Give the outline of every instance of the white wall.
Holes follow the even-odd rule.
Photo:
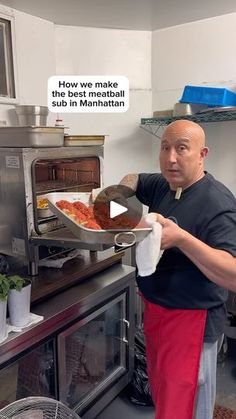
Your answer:
[[[124,75],[129,78],[130,86],[130,107],[126,113],[95,114],[66,114],[62,115],[66,126],[70,128],[69,134],[106,134],[104,169],[104,184],[117,183],[126,172],[150,171],[155,169],[152,147],[155,140],[139,127],[141,117],[150,116],[152,103],[151,82],[151,33],[142,31],[131,31],[89,28],[81,28],[65,26],[56,26],[51,22],[0,5],[4,12],[12,12],[15,17],[16,49],[17,55],[19,98],[19,104],[32,104],[47,105],[47,79],[53,75]],[[0,120],[6,120],[8,125],[16,125],[17,121],[13,105],[0,104]],[[55,125],[56,114],[50,113],[48,120],[48,125]]]
[[[130,85],[130,107],[126,113],[87,113],[67,114],[63,115],[65,125],[70,127],[70,134],[107,134],[105,145],[105,154],[104,177],[105,185],[119,182],[120,178],[128,172],[147,171],[155,169],[152,148],[154,139],[149,135],[139,128],[140,118],[151,114],[151,32],[74,27],[55,26],[56,74],[73,75],[122,75],[128,77]]]
[[[229,87],[236,92],[236,57],[234,53],[236,46],[235,28],[236,24],[236,13],[226,15],[152,32],[152,72],[153,110],[170,109],[181,97],[184,86],[188,84],[218,86]],[[224,182],[236,194],[236,172],[235,167],[236,143],[235,138],[236,122],[225,122],[223,123],[208,123],[202,125],[207,135],[207,143],[210,148],[210,153],[206,163],[206,168],[220,180]]]
[[[4,7],[0,5],[0,12],[4,10],[5,13],[12,12],[15,17],[15,36],[16,48],[17,70],[18,80],[19,104],[32,104],[47,105],[47,81],[48,77],[55,74],[55,60],[54,37],[54,24],[50,22],[24,13]],[[8,125],[16,125],[17,122],[13,105],[0,104],[0,120],[6,120]]]

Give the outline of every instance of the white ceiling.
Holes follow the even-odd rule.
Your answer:
[[[132,0],[0,0],[0,4],[8,6],[53,22],[56,24],[78,26],[110,28],[117,28],[135,30],[154,30],[225,14],[236,12],[236,0]]]

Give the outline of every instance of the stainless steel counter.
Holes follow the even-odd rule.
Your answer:
[[[135,278],[135,268],[120,264],[116,264],[99,273],[79,284],[74,286],[47,300],[34,306],[31,311],[36,314],[44,316],[44,320],[37,324],[27,328],[19,333],[10,333],[8,339],[0,345],[0,366],[25,350],[41,341],[52,334],[59,331],[68,324],[85,313],[92,308],[94,308],[111,297],[130,284],[134,284]]]

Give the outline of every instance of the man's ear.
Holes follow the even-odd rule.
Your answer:
[[[200,152],[201,157],[204,159],[207,155],[209,151],[209,148],[207,147],[203,147]]]

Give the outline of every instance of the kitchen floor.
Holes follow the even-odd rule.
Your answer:
[[[227,346],[227,355],[219,358],[217,373],[217,394],[216,403],[236,411],[236,340],[228,338],[225,347]],[[104,411],[99,414],[96,419],[118,419],[122,418],[127,419],[154,419],[154,411],[153,407],[139,406],[133,404],[129,401],[124,392],[112,401],[110,405],[105,408]]]

